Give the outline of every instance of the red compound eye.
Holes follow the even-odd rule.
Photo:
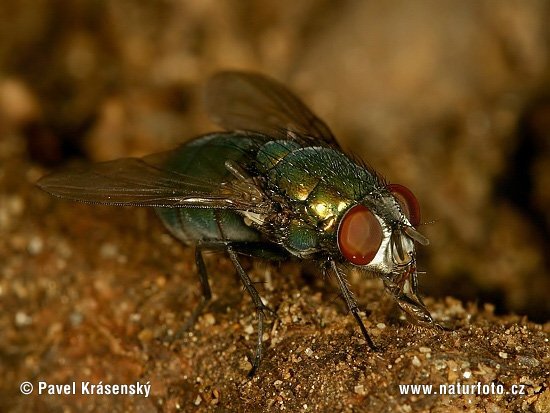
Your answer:
[[[342,219],[338,231],[338,246],[343,256],[350,262],[357,265],[365,265],[371,262],[375,256],[381,244],[383,236],[382,228],[379,222],[369,209],[362,205],[356,205],[349,210]]]
[[[402,185],[398,184],[392,184],[387,186],[387,189],[394,195],[400,206],[403,213],[408,219],[411,225],[416,227],[420,222],[421,218],[420,207],[418,202],[415,196],[409,189]]]

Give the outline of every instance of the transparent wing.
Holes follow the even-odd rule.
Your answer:
[[[242,185],[236,185],[229,180],[228,182],[216,182],[191,176],[165,168],[173,154],[173,150],[140,158],[128,158],[93,164],[86,167],[72,169],[50,174],[40,179],[36,184],[43,190],[57,197],[81,202],[127,206],[180,207],[202,207],[259,211],[263,208],[256,202],[251,201]]]
[[[258,74],[242,72],[229,72],[220,72],[212,77],[206,85],[204,100],[206,109],[213,121],[227,130],[239,130],[257,132],[279,139],[297,139],[308,145],[324,143],[341,150],[329,128],[308,109],[305,104],[284,86],[272,79]]]

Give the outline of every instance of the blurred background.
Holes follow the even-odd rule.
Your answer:
[[[45,171],[79,160],[99,161],[166,150],[214,128],[201,107],[201,87],[210,75],[221,69],[250,69],[275,77],[290,87],[331,127],[343,147],[359,155],[392,182],[402,183],[414,191],[421,203],[425,225],[420,229],[432,242],[420,251],[420,269],[427,271],[421,280],[423,294],[441,298],[449,294],[462,300],[494,304],[497,313],[515,312],[540,322],[550,319],[550,55],[550,3],[543,1],[389,1],[261,1],[168,0],[148,2],[93,0],[15,0],[0,3],[0,239],[0,261],[22,250],[33,252],[33,244],[12,241],[33,210],[26,205],[32,198],[31,184]],[[4,281],[15,275],[3,273]]]

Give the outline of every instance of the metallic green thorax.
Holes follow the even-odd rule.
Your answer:
[[[286,198],[295,214],[289,223],[285,240],[285,247],[295,254],[301,256],[313,255],[321,249],[334,249],[336,245],[336,232],[339,221],[345,211],[375,189],[379,183],[377,177],[364,167],[357,164],[341,152],[325,146],[303,147],[296,141],[270,141],[259,150],[257,158],[261,170],[268,179],[268,186],[278,192]]]
[[[158,208],[157,212],[165,224],[177,238],[187,242],[202,240],[230,240],[238,242],[255,242],[268,241],[277,243],[292,254],[301,257],[313,257],[321,251],[332,251],[337,247],[336,236],[339,220],[350,206],[358,202],[380,185],[376,176],[364,167],[357,164],[344,154],[326,146],[303,146],[299,141],[271,140],[262,135],[240,135],[236,133],[221,133],[208,135],[194,140],[175,151],[169,168],[184,174],[217,183],[236,181],[226,167],[227,160],[236,162],[257,182],[270,204],[280,206],[269,213],[254,215],[246,211],[192,207],[184,208]],[[219,219],[214,219],[216,213]]]

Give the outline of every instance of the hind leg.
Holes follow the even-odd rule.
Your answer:
[[[201,301],[194,310],[189,318],[180,330],[175,337],[177,339],[182,338],[185,332],[186,332],[193,326],[204,309],[208,305],[212,298],[207,271],[202,254],[203,244],[199,240],[195,247],[195,261],[198,275],[201,286],[203,296]]]

